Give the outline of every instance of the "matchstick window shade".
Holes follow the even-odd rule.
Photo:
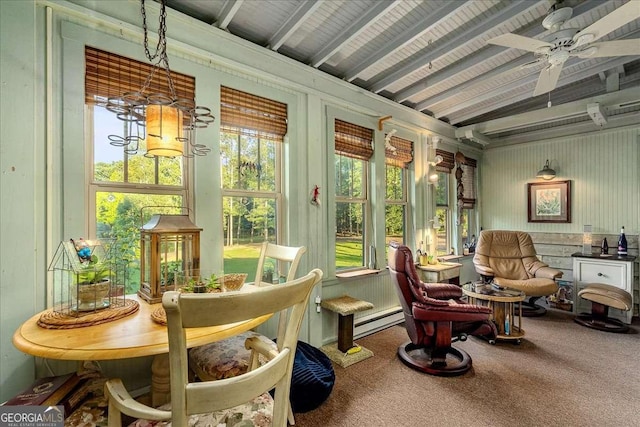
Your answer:
[[[267,139],[283,143],[284,137],[287,133],[287,104],[276,101],[231,88],[222,86],[221,91],[221,131],[231,133]]]
[[[128,92],[138,92],[144,85],[146,79],[152,71],[153,65],[128,58],[91,47],[85,46],[85,103],[102,105],[111,97],[119,97]],[[171,71],[171,76],[174,84],[176,96],[193,101],[195,97],[195,78]],[[147,90],[148,94],[155,93],[171,94],[166,77],[160,70],[153,75]]]
[[[413,142],[396,136],[391,136],[389,143],[395,148],[395,151],[389,149],[385,149],[385,160],[386,164],[396,166],[403,168],[408,168],[410,163],[413,161]]]
[[[442,156],[443,160],[442,162],[436,165],[436,170],[439,172],[451,173],[454,167],[454,155],[453,153],[438,149],[436,149],[436,155]]]
[[[373,156],[373,130],[337,119],[335,121],[335,152],[340,155],[367,161]]]
[[[465,163],[460,164],[463,174],[462,173],[463,198],[459,201],[463,209],[474,209],[476,201],[475,180],[475,172],[477,163],[475,159],[465,158]]]

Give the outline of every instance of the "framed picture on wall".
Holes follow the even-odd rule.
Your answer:
[[[565,181],[541,182],[527,183],[528,205],[528,222],[553,223],[571,223],[571,181]]]

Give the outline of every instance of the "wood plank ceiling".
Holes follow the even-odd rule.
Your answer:
[[[535,60],[533,52],[486,43],[490,39],[507,32],[542,40],[552,32],[541,26],[555,0],[277,0],[166,0],[169,7],[242,38],[458,127],[473,125],[547,107],[550,100],[553,106],[640,86],[640,55],[584,58],[572,57],[565,63],[555,89],[539,96],[533,96],[539,74],[547,63],[543,62],[524,68],[520,66]],[[559,7],[572,7],[572,16],[562,27],[585,28],[626,4],[627,0],[564,0]],[[635,19],[597,40],[640,39],[640,19]],[[627,107],[610,108],[609,114],[631,114],[640,110],[640,98],[625,103]],[[628,0],[637,4],[640,12],[640,0]],[[583,120],[590,120],[585,111]]]

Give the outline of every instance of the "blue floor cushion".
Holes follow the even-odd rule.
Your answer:
[[[308,412],[320,406],[329,396],[333,388],[335,381],[335,373],[331,361],[323,352],[307,343],[298,340],[293,370],[290,397],[293,412],[296,413]]]

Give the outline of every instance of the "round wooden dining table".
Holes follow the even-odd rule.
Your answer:
[[[113,321],[90,326],[67,329],[50,329],[39,326],[38,321],[44,312],[36,314],[23,323],[13,335],[13,343],[20,351],[38,357],[61,360],[92,361],[124,359],[146,356],[156,356],[152,366],[152,403],[161,404],[168,396],[169,385],[168,372],[168,340],[167,327],[154,321],[150,315],[163,304],[150,304],[135,295],[127,295],[125,298],[139,302],[139,308],[135,313]],[[224,325],[187,329],[186,334],[187,346],[190,348],[225,339],[254,328],[268,320],[272,315],[267,315],[249,320]]]

